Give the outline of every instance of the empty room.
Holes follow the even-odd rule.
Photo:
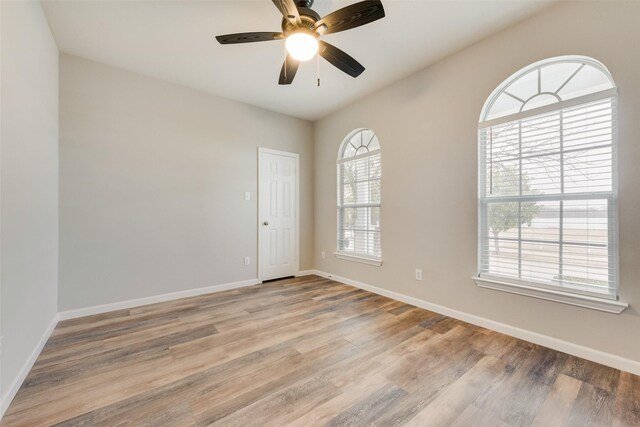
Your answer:
[[[640,426],[640,0],[0,0],[0,426],[275,426],[446,426],[469,427]]]

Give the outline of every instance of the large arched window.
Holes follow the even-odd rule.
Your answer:
[[[381,166],[380,147],[378,139],[374,132],[368,129],[359,129],[350,134],[341,145],[338,153],[337,168],[338,195],[337,200],[337,256],[376,265],[381,265],[380,211],[381,201]]]
[[[482,112],[479,125],[479,277],[477,282],[482,286],[551,299],[563,299],[572,304],[585,305],[584,301],[595,299],[617,299],[618,281],[617,255],[616,110],[617,92],[611,75],[601,63],[586,57],[559,57],[536,63],[515,74],[498,87],[488,99]]]

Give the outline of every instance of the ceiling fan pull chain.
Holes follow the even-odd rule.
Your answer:
[[[320,87],[320,59],[319,49],[317,53],[316,52],[317,60],[317,86]]]

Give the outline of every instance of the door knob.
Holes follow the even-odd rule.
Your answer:
[[[268,221],[264,221],[263,224],[264,226],[268,226],[269,224],[269,222]]]

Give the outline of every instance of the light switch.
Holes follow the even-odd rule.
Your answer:
[[[248,192],[244,192],[244,200],[246,201],[250,201],[251,199],[251,193],[247,191]]]

